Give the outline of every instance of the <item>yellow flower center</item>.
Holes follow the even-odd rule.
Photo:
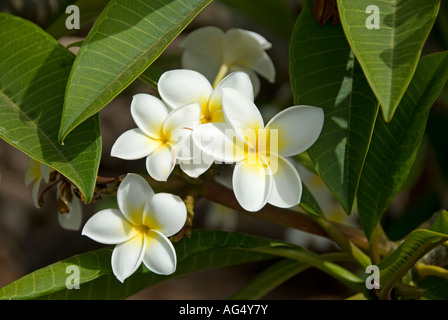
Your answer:
[[[137,229],[139,233],[141,233],[145,234],[151,230],[151,228],[147,226],[142,224],[143,225],[140,225],[136,226],[136,230]]]

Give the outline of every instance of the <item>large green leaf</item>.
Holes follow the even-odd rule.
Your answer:
[[[309,156],[313,162],[318,173],[329,188],[335,195],[347,213],[351,212],[359,181],[360,174],[368,148],[374,124],[378,110],[378,104],[349,45],[346,40],[341,25],[333,26],[329,23],[322,27],[314,18],[312,12],[312,0],[307,0],[295,26],[291,40],[290,55],[290,75],[295,104],[311,105],[323,108],[325,115],[325,120],[322,132],[318,140],[308,151]]]
[[[169,276],[156,275],[143,266],[121,284],[112,273],[110,260],[112,248],[110,247],[77,255],[45,267],[27,275],[20,279],[0,289],[0,299],[123,299],[145,288],[164,280],[197,271],[272,258],[272,255],[265,254],[249,251],[254,248],[275,246],[281,244],[269,239],[243,234],[217,231],[193,230],[192,235],[175,244],[178,263],[176,272]],[[65,272],[69,266],[79,266],[79,289],[66,289],[66,281],[70,274]]]
[[[439,8],[440,0],[385,0],[381,1],[361,0],[337,0],[341,21],[348,40],[357,57],[372,88],[380,102],[385,120],[390,121],[413,76],[424,44],[435,21]],[[373,4],[378,8],[379,29],[369,29],[370,19],[375,18],[374,11],[366,11]]]
[[[72,136],[61,146],[58,142],[58,133],[62,112],[65,88],[72,64],[75,56],[67,50],[41,29],[30,22],[7,14],[0,14],[0,41],[3,45],[0,49],[0,124],[0,137],[29,156],[47,165],[61,173],[69,179],[78,187],[85,197],[86,203],[91,200],[94,190],[101,153],[101,141],[98,116],[91,118],[73,132]]]
[[[47,33],[51,35],[56,38],[58,38],[64,35],[78,31],[77,29],[68,30],[66,26],[66,21],[70,14],[66,13],[66,8],[70,5],[74,5],[79,8],[80,16],[80,28],[93,21],[101,12],[110,0],[68,0],[60,6],[60,10],[54,15],[46,28]]]
[[[122,0],[111,0],[99,17],[80,49],[73,66],[67,86],[62,120],[58,140],[63,141],[67,135],[71,131],[86,119],[95,114],[130,84],[161,54],[170,43],[204,7],[208,5],[212,0],[170,0],[148,1]]]
[[[388,298],[392,289],[395,285],[416,262],[432,249],[448,240],[448,212],[443,211],[433,225],[428,229],[418,229],[409,234],[405,241],[394,251],[382,260],[378,265],[380,272],[380,283],[381,287],[380,298]]]
[[[358,193],[358,204],[360,221],[368,237],[372,235],[374,229],[380,221],[382,216],[390,202],[403,185],[411,169],[424,133],[429,111],[448,77],[448,51],[423,57],[420,61],[412,81],[407,90],[391,122],[388,123],[379,115],[375,125],[374,133],[361,177]]]

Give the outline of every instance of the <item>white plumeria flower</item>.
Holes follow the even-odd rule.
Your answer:
[[[158,91],[163,101],[172,108],[177,109],[192,103],[199,102],[201,107],[200,122],[202,124],[214,122],[226,122],[222,110],[222,88],[233,88],[247,99],[253,101],[254,99],[252,84],[248,75],[243,72],[234,72],[225,77],[214,90],[209,80],[200,73],[192,70],[185,70],[184,69],[167,71],[161,76],[158,83]],[[184,156],[184,160],[180,161],[180,168],[191,177],[196,178],[207,170],[214,160],[202,154],[199,149],[193,150],[194,144],[190,142],[184,144],[185,150],[183,150]],[[192,150],[187,150],[189,146]]]
[[[156,180],[161,181],[166,181],[171,173],[178,159],[178,151],[182,149],[182,145],[188,141],[193,128],[199,124],[201,109],[199,103],[186,104],[172,111],[159,99],[148,94],[138,94],[133,97],[131,105],[131,112],[133,119],[138,127],[127,131],[120,136],[113,145],[111,152],[111,156],[129,160],[134,160],[146,157],[146,167],[150,176]]]
[[[117,192],[118,209],[106,209],[98,212],[89,219],[82,230],[82,234],[87,236],[96,241],[105,244],[115,244],[111,260],[112,269],[118,280],[122,282],[136,271],[142,263],[152,272],[163,275],[172,274],[176,269],[177,259],[174,247],[168,238],[180,231],[186,222],[187,212],[184,202],[177,196],[166,193],[155,193],[145,180],[141,176],[134,174],[128,174],[121,183]]]
[[[224,88],[222,96],[222,106],[227,125],[220,123],[212,123],[199,126],[193,134],[194,142],[206,153],[218,161],[227,162],[237,162],[232,177],[232,183],[236,199],[245,210],[254,212],[259,210],[267,203],[280,207],[292,207],[300,203],[302,188],[301,179],[296,169],[285,157],[296,155],[308,149],[317,139],[323,127],[324,117],[322,109],[309,106],[294,106],[284,110],[273,117],[265,127],[261,114],[253,102],[231,88]],[[228,126],[232,129],[231,135]],[[207,142],[204,137],[209,137]]]
[[[34,204],[36,208],[40,208],[39,199],[39,191],[40,185],[43,180],[48,183],[50,175],[51,169],[44,164],[31,158],[28,158],[28,168],[25,174],[25,185],[30,185],[33,181],[32,192],[32,199]]]
[[[275,79],[275,68],[270,57],[266,54],[265,50],[270,49],[272,45],[262,36],[254,32],[241,29],[231,29],[225,32],[218,28],[213,26],[207,26],[194,31],[187,35],[181,44],[185,50],[182,56],[182,64],[183,68],[196,70],[205,75],[211,82],[215,81],[214,85],[228,73],[236,71],[245,71],[250,77],[252,82],[255,95],[258,93],[260,85],[257,73],[272,83]]]

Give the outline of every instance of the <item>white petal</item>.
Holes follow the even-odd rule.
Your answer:
[[[147,232],[146,239],[147,247],[143,259],[145,266],[151,271],[157,274],[168,275],[174,273],[176,269],[177,260],[176,253],[174,247],[170,241],[164,235],[159,232],[155,230],[151,230]]]
[[[189,160],[184,160],[180,161],[179,165],[182,171],[188,175],[188,176],[193,178],[197,178],[204,173],[210,168],[213,163],[213,158],[205,154],[202,154],[202,155],[196,158]]]
[[[46,165],[42,163],[39,163],[39,165],[42,178],[43,176],[44,181],[48,183],[49,181],[50,175],[50,171],[51,173],[52,169]]]
[[[214,26],[208,26],[196,30],[189,33],[184,39],[180,45],[182,47],[189,51],[207,54],[219,58],[222,56],[222,43],[224,39],[224,32],[220,29]]]
[[[276,164],[270,163],[270,168],[272,169],[273,185],[272,191],[268,200],[268,203],[281,208],[287,208],[295,206],[300,203],[302,191],[302,183],[299,174],[292,164],[287,160],[280,156],[273,159],[277,162]]]
[[[233,62],[232,66],[236,66],[244,69],[253,70],[265,78],[272,84],[275,80],[276,71],[275,73],[275,67],[270,57],[264,51],[249,49],[238,57],[240,59]]]
[[[128,221],[135,225],[140,225],[142,222],[144,208],[146,203],[154,194],[154,192],[145,179],[139,175],[131,173],[128,173],[120,184],[117,193],[117,200],[119,208]]]
[[[261,114],[255,104],[237,91],[231,88],[223,88],[222,105],[225,118],[227,122],[234,130],[236,135],[243,141],[248,140],[244,138],[251,135],[255,136],[258,134],[258,130],[264,129],[264,123]]]
[[[200,104],[196,102],[197,103],[193,103],[181,106],[171,112],[166,119],[163,125],[163,131],[167,137],[168,136],[177,129],[182,128],[187,128],[192,129],[197,126],[200,122],[201,114],[201,109]]]
[[[178,108],[193,103],[199,102],[202,107],[207,105],[210,96],[213,91],[213,89],[208,79],[198,72],[191,70],[186,70],[183,69],[179,70],[173,70],[163,73],[158,82],[158,90],[161,97],[167,104],[173,108]]]
[[[270,57],[264,52],[260,53],[262,54],[255,54],[257,55],[249,54],[245,57],[251,60],[252,61],[251,68],[271,83],[274,83],[276,74],[275,67]]]
[[[272,189],[272,179],[265,167],[261,163],[249,164],[246,160],[236,165],[233,173],[232,180],[233,189],[237,200],[244,209],[251,212],[255,212],[264,207],[267,202]]]
[[[168,111],[166,105],[162,101],[155,97],[148,94],[138,94],[134,96],[131,105],[131,113],[134,120],[137,125],[145,134],[154,139],[160,139],[161,137],[160,133],[162,129],[163,123],[168,115]]]
[[[225,77],[217,86],[210,97],[209,106],[210,111],[213,113],[222,109],[222,88],[233,88],[248,99],[252,101],[254,100],[254,93],[252,84],[250,79],[247,73],[241,72],[233,72]]]
[[[209,123],[198,126],[193,132],[192,136],[195,144],[201,149],[203,153],[220,162],[229,163],[240,161],[244,158],[244,145],[240,139],[236,139],[233,129],[229,127],[226,123],[217,122],[215,123]]]
[[[69,213],[58,213],[58,220],[59,224],[63,229],[75,231],[79,230],[81,226],[82,222],[82,205],[80,199],[74,196],[71,203],[68,203]]]
[[[155,150],[152,154],[147,157],[146,166],[148,172],[151,177],[156,180],[161,181],[166,181],[174,168],[176,163],[175,152],[174,148],[168,143],[165,143]]]
[[[111,156],[127,160],[134,160],[143,158],[150,154],[161,144],[160,140],[156,140],[152,139],[146,135],[144,133],[141,129],[137,128],[126,131],[122,135],[121,134],[112,147],[111,152]]]
[[[39,203],[39,192],[40,186],[42,179],[43,178],[39,178],[37,179],[36,179],[32,187],[32,196],[33,204],[34,204],[36,208],[40,208]]]
[[[233,66],[230,68],[230,72],[244,72],[249,76],[253,89],[253,95],[255,98],[258,94],[260,90],[260,81],[257,74],[252,70],[250,68],[238,66]]]
[[[250,31],[242,29],[234,28],[236,29],[231,29],[226,32],[224,42],[227,50],[232,47],[253,47],[258,48],[261,50],[266,50],[271,48],[272,44],[265,39],[264,37],[257,33]]]
[[[191,69],[199,72],[207,78],[212,84],[223,61],[223,51],[222,47],[224,36],[224,32],[219,28],[212,26],[208,26],[196,30],[187,35],[180,46],[186,49],[182,55],[182,67],[185,69]]]
[[[180,197],[166,193],[158,193],[153,196],[151,200],[146,203],[144,214],[143,223],[152,230],[156,230],[168,237],[179,232],[186,222],[187,214],[186,206]]]
[[[187,50],[182,54],[182,67],[185,69],[189,69],[194,70],[202,74],[211,84],[215,78],[219,71],[221,64],[221,58],[216,57],[212,56],[205,52],[199,52]]]
[[[28,166],[27,170],[25,174],[25,185],[29,186],[28,185],[35,180],[39,178],[42,178],[42,174],[40,170],[40,166],[39,162],[31,158],[28,158]]]
[[[270,81],[273,82],[275,75],[275,69],[271,60],[264,50],[270,48],[271,46],[269,42],[261,36],[253,32],[239,29],[231,29],[226,34],[224,42],[224,62],[231,67],[237,65],[242,67],[251,68],[260,73]]]
[[[267,131],[278,130],[278,153],[283,156],[291,156],[296,155],[306,150],[314,144],[321,132],[324,121],[324,114],[322,109],[320,108],[309,106],[293,106],[282,111],[272,118],[266,127]]]
[[[178,160],[185,160],[192,159],[195,153],[201,150],[194,150],[198,148],[194,144],[192,138],[192,129],[186,129],[180,128],[173,131],[170,136],[170,143],[175,150],[176,158]]]
[[[146,247],[146,241],[145,237],[143,233],[138,233],[135,237],[123,243],[117,245],[114,249],[112,255],[111,262],[113,271],[118,280],[122,282],[136,271],[142,262]]]
[[[132,224],[130,224],[118,209],[105,209],[93,215],[85,224],[81,234],[87,236],[93,240],[103,244],[116,244],[124,242],[131,239],[138,233]]]

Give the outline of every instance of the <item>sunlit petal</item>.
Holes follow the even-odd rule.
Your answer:
[[[280,156],[278,157],[273,157],[273,161],[270,162],[270,167],[272,171],[273,185],[272,191],[267,202],[275,206],[283,208],[287,208],[295,206],[300,203],[302,191],[302,183],[299,174],[292,164],[287,160]]]
[[[134,225],[139,225],[142,223],[143,213],[146,201],[150,200],[155,193],[144,178],[137,174],[129,173],[126,176],[120,184],[117,193],[117,200],[119,208],[125,217]]]
[[[105,209],[93,215],[85,224],[81,234],[87,236],[93,240],[105,244],[116,244],[124,242],[134,237],[138,232],[134,227],[122,214],[118,209]]]
[[[236,138],[233,129],[229,127],[226,123],[218,122],[216,123],[209,123],[198,126],[193,132],[192,136],[194,142],[202,151],[204,153],[210,157],[220,162],[227,163],[232,163],[243,160],[245,156],[244,149],[244,144],[241,140]]]
[[[138,233],[135,237],[123,243],[117,244],[113,251],[111,261],[113,271],[118,280],[122,282],[136,271],[142,262],[146,247],[146,241],[144,233]]]
[[[186,222],[187,215],[186,206],[180,197],[166,193],[158,193],[153,196],[151,200],[147,202],[144,211],[143,224],[151,229],[159,231],[168,237],[179,232]]]
[[[111,152],[111,156],[127,160],[134,160],[143,158],[150,154],[161,144],[160,140],[155,140],[145,135],[143,131],[139,128],[135,128],[125,132],[117,139],[112,147]]]
[[[253,95],[256,96],[257,96],[260,90],[260,82],[259,78],[255,72],[248,67],[240,66],[233,66],[230,68],[230,72],[245,72],[249,77],[252,84],[253,90]]]
[[[258,131],[259,130],[264,128],[264,123],[260,112],[254,103],[249,99],[248,99],[237,91],[231,88],[223,88],[222,102],[224,115],[227,122],[234,130],[236,135],[240,137],[243,141],[247,141],[247,135],[251,135],[256,136]]]
[[[236,164],[232,178],[233,189],[238,202],[245,210],[252,212],[258,211],[266,205],[272,189],[272,179],[269,172],[263,164],[259,162],[252,164],[245,161]]]
[[[166,119],[163,125],[163,131],[165,134],[165,136],[169,136],[174,130],[181,128],[187,128],[192,129],[197,126],[200,122],[201,113],[201,109],[200,104],[198,102],[185,105],[181,106],[171,112]]]
[[[163,73],[158,82],[158,90],[161,97],[167,104],[173,108],[178,108],[190,104],[198,102],[200,103],[202,108],[206,107],[210,96],[213,91],[213,89],[208,79],[198,72],[191,70],[182,69],[178,70],[173,70]]]
[[[175,150],[176,160],[183,160],[192,159],[198,150],[194,150],[196,149],[192,139],[192,134],[193,130],[189,129],[179,128],[175,130],[170,134],[170,143]]]
[[[176,164],[175,151],[171,144],[165,143],[155,150],[152,154],[147,157],[146,163],[146,167],[149,174],[153,179],[160,181],[166,181],[174,168],[175,164]]]
[[[283,156],[291,156],[296,155],[306,150],[315,143],[321,132],[324,121],[324,114],[322,109],[320,108],[309,106],[294,106],[284,110],[273,117],[266,127],[266,130],[277,130],[278,134],[278,153]]]
[[[174,273],[176,269],[176,265],[177,261],[176,253],[174,247],[170,241],[161,233],[155,230],[150,230],[146,235],[146,243],[147,245],[143,259],[144,264],[148,269],[157,274],[164,275],[168,275]]]
[[[252,101],[254,100],[253,86],[249,77],[247,73],[239,71],[240,72],[234,72],[226,76],[217,86],[213,92],[210,98],[209,105],[210,110],[212,114],[222,109],[222,88],[231,88],[237,90],[240,94],[244,96],[248,99]]]
[[[131,103],[131,113],[134,120],[138,127],[148,136],[154,139],[160,139],[162,127],[165,120],[169,113],[166,106],[162,101],[155,97],[151,95],[147,94],[137,94],[136,96],[135,94]]]
[[[181,160],[179,164],[181,170],[189,176],[193,178],[197,178],[204,173],[210,168],[213,163],[214,159],[204,153],[203,154],[196,158],[189,160]]]

